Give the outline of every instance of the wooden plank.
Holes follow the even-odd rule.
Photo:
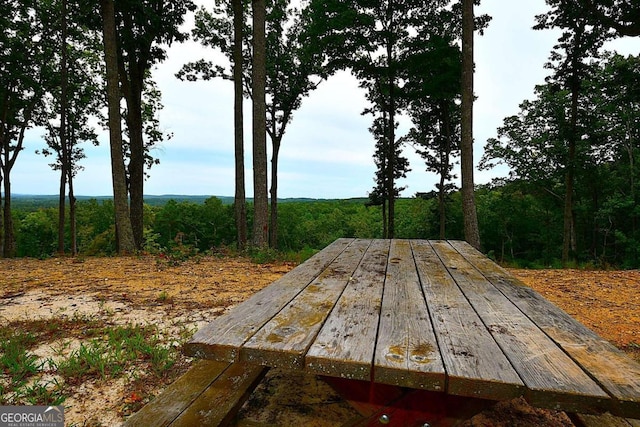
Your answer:
[[[632,427],[632,424],[624,418],[616,417],[608,413],[600,415],[572,414],[568,414],[575,425],[579,427]]]
[[[321,330],[307,353],[305,365],[309,370],[320,374],[351,379],[371,380],[371,371],[374,353],[385,274],[390,242],[389,240],[373,240],[363,259]]]
[[[514,398],[523,395],[524,385],[515,371],[462,293],[428,242],[423,240],[411,241],[418,273],[433,321],[434,331],[437,338],[447,374],[447,392],[454,395],[499,400]]]
[[[485,257],[467,244],[460,242],[453,245],[472,263],[508,298],[560,346],[564,351],[587,371],[615,400],[610,410],[615,414],[625,417],[640,418],[640,365],[621,351],[570,316],[565,312],[525,285],[506,271]]]
[[[192,404],[195,399],[221,375],[228,366],[228,363],[211,361],[198,361],[187,372],[170,385],[157,397],[128,418],[124,423],[124,427],[161,427],[169,425],[176,417]]]
[[[335,259],[330,265],[287,305],[259,330],[241,349],[240,359],[273,367],[278,367],[288,369],[302,369],[304,365],[304,356],[328,315],[350,280],[355,270],[369,246],[369,240],[356,240]]]
[[[426,390],[445,391],[445,371],[418,276],[409,240],[392,240],[383,295],[379,329],[374,362],[374,378],[375,382]]]
[[[173,427],[210,426],[227,426],[231,424],[240,408],[260,382],[269,369],[258,365],[237,362],[232,364],[184,411],[169,425]]]
[[[190,341],[183,346],[184,353],[194,357],[221,360],[230,362],[237,359],[239,347],[244,343],[313,280],[343,251],[352,243],[354,239],[338,239],[323,250],[292,270],[227,313],[217,318],[196,332]]]
[[[433,242],[434,247],[461,289],[528,388],[524,396],[535,406],[578,412],[602,411],[610,406],[610,400],[607,394],[569,357],[541,330],[459,253],[448,242]]]

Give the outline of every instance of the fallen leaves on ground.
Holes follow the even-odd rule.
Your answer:
[[[620,271],[558,270],[510,270],[518,278],[582,323],[615,345],[632,351],[640,345],[640,270]]]
[[[0,259],[0,309],[6,310],[12,307],[12,302],[31,292],[37,292],[43,305],[48,304],[45,300],[69,296],[75,306],[85,301],[118,302],[127,310],[133,310],[141,321],[146,316],[152,322],[160,316],[180,316],[200,310],[216,315],[246,299],[293,268],[293,263],[255,264],[244,258],[210,256],[191,259],[178,265],[171,265],[162,258],[150,256],[139,257],[26,259]],[[509,270],[525,283],[606,339],[638,357],[640,345],[640,271],[528,270]],[[87,426],[88,420],[99,425],[106,422],[95,419],[95,413],[109,411],[115,412],[109,420],[122,419],[122,407],[140,402],[146,390],[123,386],[119,402],[106,404],[101,400],[107,386],[83,385],[70,400],[83,410],[68,421]],[[522,416],[528,409],[520,410],[521,402],[505,410],[487,414],[490,426],[512,425],[513,419]],[[536,425],[557,426],[557,414],[549,414],[546,425],[539,417],[545,418],[536,412]]]
[[[72,258],[55,258],[42,260],[30,259],[1,259],[0,266],[3,276],[0,280],[0,299],[21,294],[34,288],[52,295],[73,294],[95,295],[101,299],[123,300],[138,306],[151,306],[165,303],[194,308],[226,307],[242,301],[293,268],[292,264],[283,263],[271,264],[256,264],[242,258],[228,257],[209,257],[195,258],[177,265],[169,265],[163,258],[150,256],[134,257]]]

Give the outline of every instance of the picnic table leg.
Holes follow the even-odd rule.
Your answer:
[[[361,421],[355,424],[359,426],[414,426],[447,427],[454,426],[495,405],[496,401],[448,395],[444,393],[412,389],[364,381],[352,380],[330,377],[321,377],[327,383],[338,393],[363,417]]]

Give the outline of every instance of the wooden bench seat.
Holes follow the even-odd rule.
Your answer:
[[[231,424],[239,409],[262,379],[269,369],[264,367],[245,363],[231,363],[203,360],[197,362],[182,376],[169,386],[158,396],[126,420],[123,426],[134,427],[151,426],[155,427],[168,426],[174,427],[203,425],[214,426],[222,426]]]

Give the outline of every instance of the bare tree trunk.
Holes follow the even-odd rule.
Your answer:
[[[243,106],[243,59],[242,50],[243,28],[244,21],[242,0],[233,0],[234,39],[233,58],[234,96],[234,134],[235,156],[235,215],[238,247],[241,251],[246,248],[247,240],[247,220],[244,163]]]
[[[107,85],[107,91],[110,138],[110,146],[115,215],[118,250],[119,254],[127,254],[135,251],[135,246],[129,213],[126,178],[122,145],[122,138],[120,104],[120,93],[118,84],[117,47],[114,0],[101,0],[103,24],[105,59],[107,75],[106,81]]]
[[[635,172],[634,149],[632,134],[633,134],[633,128],[630,124],[631,120],[628,120],[626,125],[628,133],[626,147],[629,159],[630,191],[631,200],[632,200],[635,207],[638,203],[635,187]],[[631,225],[632,235],[635,236],[637,232],[638,224],[638,215],[634,212],[631,217]],[[634,247],[633,252],[633,258],[634,264],[637,260],[638,252],[637,247]]]
[[[444,183],[444,179],[441,175],[440,181],[440,185],[438,195],[439,224],[439,238],[442,240],[446,239],[446,219],[445,200]]]
[[[67,177],[66,168],[63,166],[61,170],[58,200],[58,243],[57,252],[60,256],[64,255],[65,251],[64,247],[65,239],[64,233],[66,218],[66,179]]]
[[[565,193],[563,223],[563,242],[562,261],[565,265],[569,260],[573,258],[576,250],[574,221],[573,206],[574,205],[573,198],[575,175],[576,147],[576,129],[578,101],[578,91],[572,86],[571,117],[570,134],[568,140],[568,148],[567,169],[565,175]]]
[[[383,231],[383,238],[388,238],[388,223],[387,212],[388,214],[387,207],[387,199],[383,197],[382,200],[382,211]]]
[[[0,215],[0,256],[4,258],[4,229],[3,225],[4,223],[3,219],[3,215]],[[0,185],[4,184],[3,183],[3,177],[1,169],[0,171]],[[0,193],[0,206],[4,207],[2,195]]]
[[[77,245],[77,239],[76,216],[76,199],[74,193],[72,171],[69,171],[69,176],[68,180],[69,186],[69,204],[70,208],[69,212],[70,232],[70,239],[71,255],[76,256],[78,252]]]
[[[129,132],[130,157],[128,169],[129,173],[130,217],[135,246],[138,249],[142,249],[144,224],[143,225],[144,209],[144,172],[145,164],[142,109],[142,87],[138,84],[142,82],[141,76],[131,75],[130,92],[127,97],[127,125]]]
[[[387,234],[386,238],[393,239],[395,236],[395,183],[396,151],[395,130],[395,110],[396,106],[395,93],[395,79],[396,77],[394,69],[394,41],[390,34],[386,41],[387,55],[387,59],[389,102],[388,106],[389,110],[388,139],[388,146],[389,150],[387,164],[387,185],[388,207],[388,215],[387,219],[388,223]],[[390,28],[393,28],[393,9],[394,1],[389,1],[387,9],[387,18]]]
[[[388,221],[387,238],[392,239],[395,237],[395,173],[396,158],[395,123],[395,107],[394,80],[390,81],[389,94],[390,99],[389,106],[389,128],[388,143],[389,151],[387,169],[388,214],[387,221]]]
[[[448,106],[447,101],[443,101],[441,108],[441,123],[444,130],[444,147],[440,147],[441,151],[441,159],[440,184],[438,197],[439,207],[439,218],[440,223],[439,234],[440,239],[444,240],[446,237],[446,218],[445,195],[446,197],[445,186],[446,180],[449,173],[450,156],[452,144],[452,136],[450,110]]]
[[[569,84],[571,93],[570,120],[570,124],[567,137],[568,148],[567,163],[567,167],[565,175],[565,193],[563,223],[563,242],[562,261],[565,265],[569,260],[574,258],[577,249],[576,244],[573,209],[574,205],[573,197],[575,177],[577,132],[578,108],[580,85],[580,78],[578,74],[579,59],[574,53],[571,66],[572,70]],[[585,27],[577,28],[574,44],[575,50],[579,50],[582,42],[582,37]]]
[[[66,0],[61,0],[61,72],[60,76],[61,80],[60,105],[60,124],[59,135],[61,151],[61,170],[59,196],[58,237],[58,247],[57,251],[59,255],[64,255],[65,251],[64,245],[65,241],[65,207],[66,179],[68,174],[68,170],[71,166],[69,149],[68,145],[67,128],[68,94],[67,32],[67,7]]]
[[[75,257],[78,253],[77,236],[76,207],[76,201],[73,182],[74,178],[74,172],[72,166],[71,159],[70,157],[69,166],[70,166],[67,171],[68,193],[69,203],[69,214],[70,236],[70,247],[71,255]],[[75,134],[70,134],[69,137],[75,141]]]
[[[278,160],[281,143],[281,136],[273,136],[272,145],[273,150],[271,163],[272,167],[271,172],[271,187],[270,194],[271,198],[270,215],[270,219],[269,240],[271,248],[277,248],[278,224],[278,197],[277,193],[278,189]]]
[[[475,248],[480,250],[480,241],[474,191],[473,135],[473,106],[474,96],[473,85],[474,61],[473,57],[474,19],[473,0],[463,0],[462,73],[462,91],[461,150],[462,207],[463,212],[465,240]]]
[[[24,137],[27,127],[30,122],[37,98],[34,95],[31,105],[25,109],[23,121],[17,140],[15,147],[10,147],[10,140],[1,141],[3,144],[0,165],[1,172],[0,173],[3,177],[4,198],[3,215],[4,224],[3,257],[12,258],[16,256],[16,245],[14,228],[11,210],[11,191],[10,172],[15,164],[18,154],[23,148]],[[5,134],[3,137],[8,138]]]
[[[5,199],[4,197],[3,213],[4,231],[3,252],[3,256],[7,258],[12,258],[16,256],[16,246],[13,223],[11,212],[11,184],[9,178],[9,174],[5,172],[3,184]]]
[[[261,249],[268,245],[268,203],[267,180],[266,131],[266,98],[265,94],[266,78],[266,7],[265,0],[252,0],[253,12],[253,48],[252,87],[253,97],[253,164],[254,200],[253,245]]]
[[[383,181],[381,186],[382,190],[382,217],[383,225],[382,236],[385,240],[390,237],[389,230],[389,213],[388,202],[390,198],[389,195],[389,184],[390,180],[389,175],[390,161],[389,159],[392,154],[390,147],[388,125],[389,127],[388,112],[385,105],[382,109],[383,137],[383,145],[382,150],[383,156],[380,160],[380,175]],[[380,89],[382,90],[382,85],[380,85]]]

